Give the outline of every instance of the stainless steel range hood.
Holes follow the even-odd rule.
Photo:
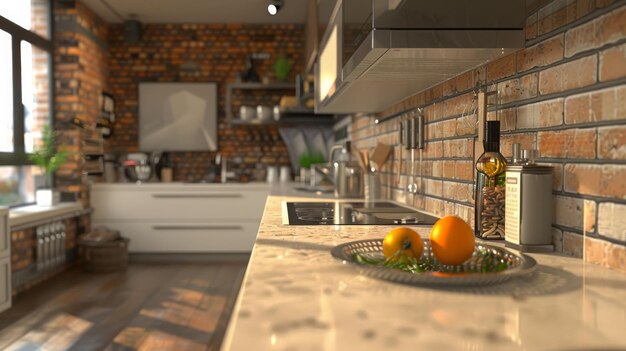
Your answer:
[[[445,0],[429,1],[407,0],[344,0],[337,3],[330,24],[325,33],[316,71],[318,79],[316,97],[316,111],[330,113],[378,112],[403,99],[464,72],[524,47],[524,0]]]

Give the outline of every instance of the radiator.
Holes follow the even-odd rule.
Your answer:
[[[41,225],[36,227],[36,237],[37,241],[36,254],[36,265],[38,271],[46,270],[57,266],[64,263],[66,260],[66,252],[65,248],[66,244],[66,225],[61,221],[57,221]]]

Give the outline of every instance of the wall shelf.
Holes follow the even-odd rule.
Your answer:
[[[228,124],[236,125],[257,126],[281,126],[304,125],[331,125],[334,123],[334,119],[332,115],[317,116],[308,114],[308,116],[303,115],[299,116],[284,117],[277,121],[273,120],[259,120],[261,119],[244,120],[236,118],[227,118],[223,121]]]
[[[230,124],[241,125],[285,125],[308,124],[320,124],[332,123],[334,119],[334,115],[328,114],[315,114],[314,110],[300,106],[281,110],[281,119],[278,121],[271,120],[263,121],[258,119],[246,120],[242,120],[233,113],[233,92],[236,90],[243,90],[258,91],[267,90],[270,95],[278,95],[276,91],[285,90],[291,90],[295,91],[296,87],[295,83],[279,82],[270,83],[242,82],[236,83],[228,84],[226,90],[226,117],[225,122]]]
[[[244,82],[240,83],[232,83],[227,86],[228,90],[240,89],[245,90],[295,90],[295,83],[280,82],[268,83],[267,84],[254,82]]]

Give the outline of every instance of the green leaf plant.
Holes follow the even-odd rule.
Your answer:
[[[58,144],[56,139],[59,133],[52,130],[49,125],[45,125],[42,132],[42,145],[34,151],[28,158],[43,170],[46,175],[45,182],[45,188],[50,188],[49,181],[50,176],[67,161],[68,152],[64,151],[57,151]]]

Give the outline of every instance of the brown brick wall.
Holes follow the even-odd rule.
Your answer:
[[[111,92],[116,100],[116,111],[117,120],[114,126],[114,136],[105,143],[107,150],[113,152],[138,152],[138,83],[145,81],[176,82],[218,82],[218,149],[222,154],[235,160],[239,175],[244,179],[252,179],[255,167],[271,164],[289,165],[286,149],[275,127],[236,127],[224,123],[226,85],[236,81],[237,73],[244,71],[248,54],[268,53],[271,58],[255,60],[255,66],[260,76],[266,76],[274,82],[273,62],[282,54],[293,63],[289,81],[294,81],[295,73],[302,70],[304,43],[304,28],[300,25],[180,24],[149,24],[144,26],[144,32],[141,41],[136,44],[130,44],[125,40],[122,25],[113,25],[109,36],[110,54],[109,66],[110,74],[108,82]],[[213,160],[215,153],[205,152],[173,153],[175,180],[196,180],[205,177],[209,160]],[[278,104],[281,95],[295,95],[293,90],[283,91],[235,91],[233,98],[233,112],[242,104],[254,106],[259,104],[270,105]],[[179,67],[189,58],[199,64],[201,70],[191,73],[183,71]]]
[[[106,78],[108,74],[108,54],[106,41],[108,36],[108,25],[100,19],[89,9],[79,2],[69,1],[55,1],[54,8],[55,31],[52,36],[55,45],[53,74],[55,87],[54,105],[55,113],[54,128],[60,131],[60,141],[64,149],[71,152],[67,163],[55,174],[55,183],[58,190],[75,194],[85,207],[89,205],[89,197],[87,179],[82,173],[83,162],[81,154],[85,137],[94,137],[70,124],[73,119],[77,118],[89,127],[94,126],[99,113],[98,98],[102,92],[106,90]],[[14,273],[28,270],[36,262],[35,249],[37,245],[34,228],[28,228],[23,230],[13,231],[11,235],[12,269]],[[67,238],[67,250],[71,251],[75,249],[78,229],[90,230],[90,215],[84,215],[78,221],[71,219],[65,220]],[[53,276],[65,267],[58,268],[38,274],[31,279],[14,288],[14,292],[20,292],[39,282]],[[36,22],[35,30],[43,35],[47,24],[44,20]],[[32,111],[42,118],[46,118],[47,111]],[[41,4],[44,0],[32,0],[33,5]],[[34,7],[36,15],[41,13],[41,8]],[[40,56],[34,55],[34,60],[40,60]],[[40,100],[46,102],[47,96],[43,96]],[[39,67],[48,67],[40,63]]]
[[[81,153],[86,139],[99,139],[96,134],[83,131],[69,123],[76,118],[84,123],[87,129],[93,129],[100,110],[98,99],[103,91],[107,91],[108,61],[108,25],[79,1],[56,1],[54,9],[55,32],[53,38],[55,46],[54,60],[55,96],[55,128],[61,131],[61,142],[70,153],[67,163],[56,173],[56,186],[60,191],[75,193],[84,206],[89,206],[89,197],[87,179],[82,172],[84,162]]]
[[[621,270],[626,272],[626,223],[623,219],[626,209],[626,87],[624,78],[626,74],[626,2],[598,0],[564,1],[528,0],[527,44],[524,49],[419,93],[375,116],[353,117],[353,139],[357,148],[373,148],[378,140],[395,146],[394,158],[383,168],[383,182],[389,197],[439,215],[456,214],[473,224],[474,212],[472,196],[472,141],[476,137],[475,116],[465,113],[471,108],[472,90],[477,85],[501,92],[499,111],[489,111],[488,118],[500,117],[502,130],[501,151],[508,158],[511,154],[511,145],[517,141],[524,148],[539,148],[542,155],[540,162],[555,167],[553,193],[555,197],[556,214],[553,226],[553,235],[557,251]],[[424,178],[422,195],[413,197],[404,191],[410,174],[409,151],[400,151],[398,136],[400,118],[396,117],[376,125],[373,120],[411,110],[416,107],[424,108],[426,127],[426,144],[423,152],[422,173]],[[395,174],[401,165],[402,176]]]

